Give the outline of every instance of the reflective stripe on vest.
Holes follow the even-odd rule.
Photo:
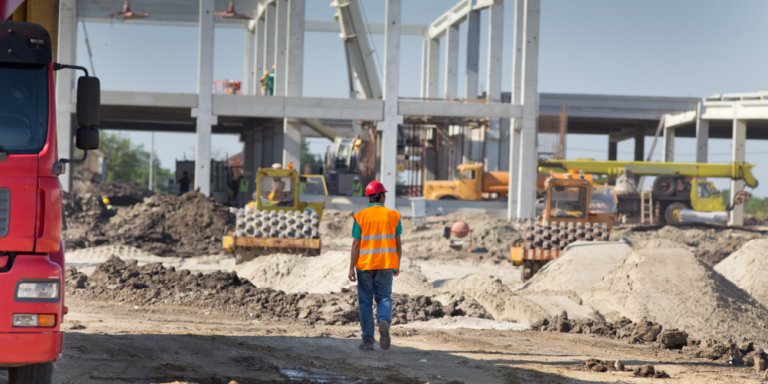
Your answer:
[[[239,191],[241,193],[247,193],[248,191],[248,185],[249,183],[247,179],[244,178],[240,180],[240,184]]]
[[[397,226],[400,221],[400,214],[396,211],[390,210],[382,206],[374,206],[363,209],[353,217],[361,229],[360,250],[356,268],[360,270],[394,269],[398,267],[396,235],[395,236]]]

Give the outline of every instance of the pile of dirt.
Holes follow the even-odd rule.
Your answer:
[[[734,365],[754,365],[756,357],[763,358],[767,355],[763,350],[755,348],[755,343],[745,338],[737,344],[733,340],[695,339],[690,337],[686,331],[675,329],[666,329],[660,324],[652,321],[642,320],[635,322],[625,317],[612,321],[569,319],[566,311],[559,315],[539,321],[531,326],[531,330],[545,332],[576,333],[590,334],[611,339],[623,340],[633,344],[651,344],[663,349],[680,350],[687,356],[697,358],[704,358]]]
[[[159,263],[150,263],[139,267],[136,260],[124,261],[116,257],[112,257],[99,265],[90,277],[78,272],[73,266],[66,269],[66,287],[68,297],[86,301],[109,301],[135,305],[174,305],[219,311],[237,316],[258,319],[297,320],[330,325],[345,324],[358,321],[356,288],[344,289],[340,293],[328,294],[289,293],[266,288],[258,288],[247,280],[239,277],[236,272],[191,273],[187,270],[166,269]],[[414,321],[424,321],[445,316],[464,316],[454,303],[444,306],[426,296],[414,296],[393,294],[393,324],[402,324]]]
[[[568,247],[566,251],[560,257],[549,263],[521,288],[521,292],[552,291],[571,292],[575,295],[579,295],[590,288],[617,265],[632,249],[626,242],[576,242]]]
[[[749,294],[696,258],[691,252],[679,249],[648,250],[632,251],[595,285],[580,295],[586,303],[607,319],[617,320],[623,317],[648,320],[684,329],[694,338],[725,338],[740,339],[744,337],[762,343],[768,342],[768,310]]]
[[[107,224],[110,217],[114,215],[115,211],[109,210],[97,195],[89,193],[77,194],[65,192],[62,195],[62,207],[64,219],[64,224],[62,234],[65,244],[66,249],[77,249],[101,245],[106,243],[110,240],[101,232],[101,228]]]
[[[102,175],[94,174],[82,166],[73,168],[73,190],[75,194],[92,194],[102,199],[107,197],[112,205],[123,206],[133,205],[140,202],[146,197],[150,195],[149,189],[145,186],[132,181],[128,183],[122,183],[102,182]]]
[[[457,221],[465,221],[473,232],[471,236],[473,253],[486,255],[485,260],[494,260],[493,256],[499,259],[509,259],[509,249],[513,241],[521,236],[508,221],[501,220],[484,213],[452,213],[442,216],[428,216],[428,225],[414,225],[408,217],[401,217],[403,249],[411,254],[447,251],[449,242],[443,236],[445,227],[450,226]],[[349,246],[352,240],[351,235],[354,221],[353,212],[326,210],[323,215],[320,230],[321,238],[326,245]],[[468,249],[470,236],[464,238],[465,242],[464,250]]]
[[[65,236],[69,250],[104,244],[118,244],[132,246],[154,255],[163,256],[178,256],[185,257],[218,254],[222,252],[221,239],[227,227],[235,222],[235,216],[222,204],[197,192],[192,191],[180,196],[165,194],[156,194],[130,207],[109,210],[92,194],[84,194],[87,203],[81,206],[91,209],[80,215],[85,219],[94,221],[92,217],[98,212],[101,216],[87,231],[66,229]],[[80,198],[75,195],[75,201]]]
[[[316,257],[307,257],[296,255],[282,254],[263,256],[239,265],[235,269],[240,276],[248,279],[259,287],[275,289],[291,293],[303,292],[324,294],[336,292],[353,287],[356,283],[349,282],[347,275],[350,261],[350,252],[330,251]],[[409,259],[404,257],[400,264],[401,274],[393,279],[393,293],[406,293],[412,295],[424,295],[431,296],[434,292],[432,285],[421,271],[418,265],[413,264]]]
[[[752,240],[718,264],[714,269],[721,274],[751,295],[765,306],[768,306],[768,240]]]
[[[612,232],[611,239],[616,240],[623,238],[630,240],[634,249],[682,248],[692,251],[698,259],[712,266],[718,263],[729,255],[737,250],[750,240],[757,239],[762,237],[761,233],[731,229],[706,228],[707,229],[666,226],[658,230],[645,231],[642,227],[636,227],[620,228]]]

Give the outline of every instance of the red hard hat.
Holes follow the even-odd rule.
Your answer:
[[[382,183],[381,183],[377,181],[373,181],[367,185],[365,193],[366,195],[370,195],[382,192],[387,192]]]

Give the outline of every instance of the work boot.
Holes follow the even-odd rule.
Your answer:
[[[370,340],[365,340],[365,341],[361,343],[358,347],[359,350],[368,351],[374,351],[374,341]]]
[[[391,339],[389,331],[389,323],[385,320],[381,320],[378,324],[380,335],[380,345],[383,350],[389,350],[391,343]]]

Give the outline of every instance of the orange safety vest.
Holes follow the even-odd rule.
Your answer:
[[[361,239],[359,256],[356,267],[359,270],[398,269],[398,262],[396,236],[395,234],[397,226],[400,221],[400,213],[396,211],[388,209],[382,206],[373,206],[364,209],[353,216],[355,220],[361,229]]]

